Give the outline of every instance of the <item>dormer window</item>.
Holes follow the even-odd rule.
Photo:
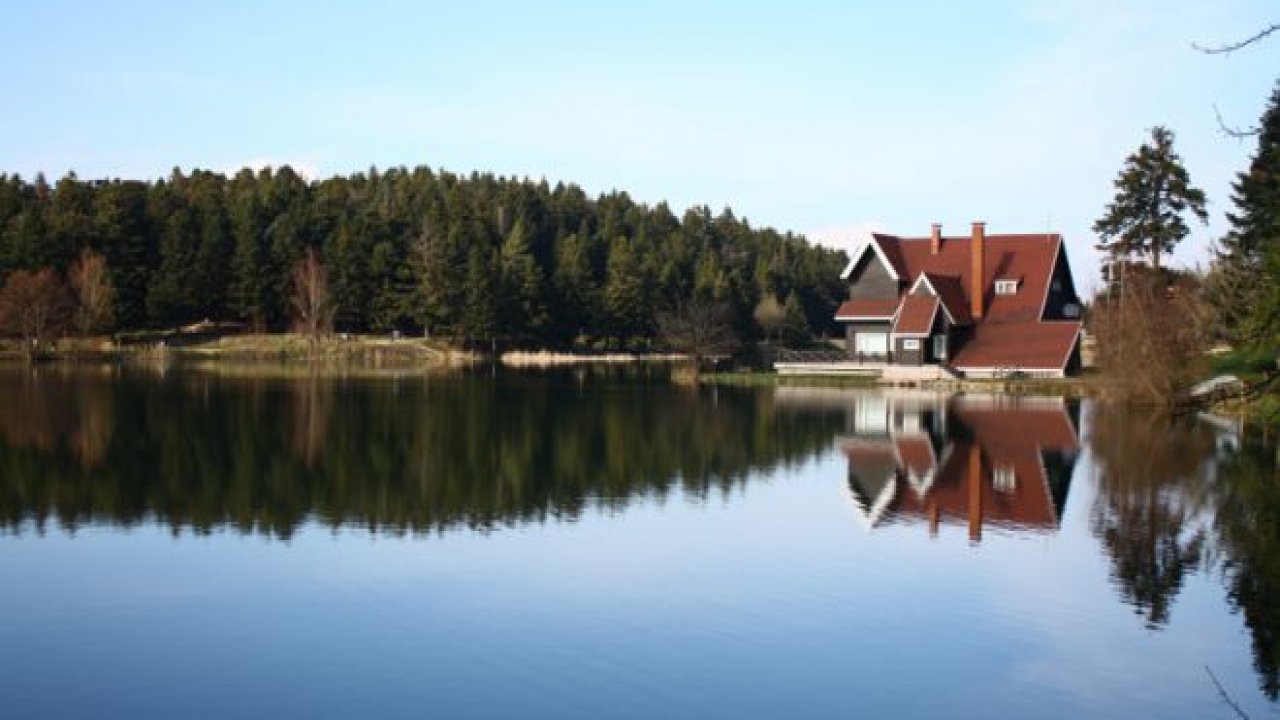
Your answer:
[[[1014,295],[1017,291],[1019,281],[1012,279],[999,279],[995,281],[995,291],[996,295]]]

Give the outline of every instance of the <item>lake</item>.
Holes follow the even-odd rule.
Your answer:
[[[194,370],[47,369],[0,371],[0,715],[8,717],[886,717],[1236,717],[1232,702],[1252,718],[1280,717],[1280,491],[1275,440],[1223,420],[1179,422],[1059,399],[810,388],[687,388],[669,385],[662,370],[472,371],[427,377],[276,378]]]

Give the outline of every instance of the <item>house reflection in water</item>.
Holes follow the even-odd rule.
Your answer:
[[[847,459],[847,487],[859,516],[869,529],[893,522],[923,522],[935,533],[941,523],[967,524],[970,540],[979,541],[986,525],[1021,531],[1053,532],[1058,528],[1079,446],[1077,427],[1078,408],[1062,399],[975,395],[948,396],[922,392],[866,393],[788,398],[797,404],[840,402],[846,409],[847,431],[836,443]]]
[[[942,522],[967,523],[970,540],[980,540],[984,524],[1027,530],[1054,531],[1058,526],[1078,448],[1078,436],[1071,410],[1063,399],[959,396],[943,401],[886,395],[865,395],[855,398],[851,435],[839,443],[848,461],[848,488],[868,528],[887,521],[923,519],[934,533]]]

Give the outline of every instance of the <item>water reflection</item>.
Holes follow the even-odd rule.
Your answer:
[[[787,500],[751,519],[783,517],[778,529],[804,536],[813,517],[834,517],[834,537],[881,544],[948,525],[966,530],[981,552],[964,552],[968,570],[1016,556],[1026,536],[1103,559],[1108,572],[1093,580],[1078,567],[1062,567],[1068,590],[1134,609],[1136,618],[1120,617],[1122,624],[1157,637],[1179,623],[1178,596],[1195,583],[1216,582],[1248,632],[1259,687],[1273,701],[1280,692],[1280,491],[1275,440],[1191,420],[1181,421],[1055,399],[780,388],[775,391],[672,388],[658,377],[586,377],[583,370],[539,376],[483,374],[411,379],[233,378],[177,370],[157,378],[114,369],[69,372],[43,367],[36,373],[0,371],[0,529],[25,535],[30,528],[161,523],[177,531],[235,530],[288,538],[304,523],[365,527],[382,532],[482,529],[576,517],[586,509],[620,510],[636,500],[679,494],[696,500],[736,493],[748,480],[833,453],[840,469],[816,462],[818,472],[754,495]],[[882,553],[887,592],[940,569],[896,562],[950,563],[955,556],[938,545],[903,543],[904,554]],[[847,547],[826,543],[838,560],[794,562],[800,582],[806,566],[819,578],[848,562]],[[760,545],[737,546],[744,534],[722,539],[695,533],[693,543],[723,542],[721,561],[760,551]],[[835,492],[852,500],[853,516],[807,502],[832,503]],[[852,616],[843,603],[817,635]],[[845,531],[857,521],[874,531],[868,538]],[[673,596],[692,581],[680,574]],[[905,533],[874,532],[896,523]],[[1029,614],[1053,610],[1032,602]]]
[[[1112,563],[1112,575],[1124,599],[1153,627],[1168,623],[1171,604],[1188,574],[1199,570],[1206,561],[1210,463],[1217,447],[1214,429],[1206,423],[1177,421],[1149,413],[1136,413],[1099,405],[1094,407],[1089,443],[1094,459],[1098,492],[1090,523]]]
[[[924,522],[934,534],[942,523],[966,524],[971,541],[979,541],[987,524],[1012,531],[1052,532],[1058,529],[1079,447],[1077,427],[1078,406],[1059,398],[1019,398],[979,395],[940,396],[932,393],[898,392],[893,394],[865,393],[826,396],[845,408],[847,424],[839,446],[847,460],[847,485],[858,516],[868,529],[892,522]],[[821,392],[785,389],[780,393],[798,403],[820,404]]]
[[[662,497],[676,490],[694,498],[731,491],[750,475],[823,453],[843,422],[837,413],[776,414],[768,398],[748,391],[687,391],[656,382],[599,380],[587,391],[575,376],[467,376],[350,382],[340,378],[238,379],[177,372],[160,379],[111,371],[106,374],[42,372],[0,374],[0,523],[11,529],[53,521],[70,530],[90,521],[129,525],[152,520],[200,532],[223,526],[287,537],[306,519],[383,530],[438,530],[456,527],[488,528],[551,518],[572,518],[590,506],[619,509],[636,497]]]
[[[1242,434],[1228,423],[1171,418],[1096,404],[1093,409],[1088,443],[1096,474],[1097,493],[1090,524],[1111,563],[1113,581],[1123,601],[1131,605],[1149,627],[1157,629],[1171,622],[1176,598],[1190,575],[1199,571],[1221,572],[1230,604],[1243,617],[1252,639],[1254,663],[1262,691],[1273,701],[1280,697],[1280,562],[1280,475],[1277,471],[1277,447],[1273,437]]]

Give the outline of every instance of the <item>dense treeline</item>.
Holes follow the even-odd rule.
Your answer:
[[[114,291],[114,330],[167,327],[203,320],[242,321],[259,330],[290,327],[291,270],[312,249],[327,268],[335,328],[345,331],[426,331],[471,341],[495,339],[522,346],[649,346],[662,314],[694,298],[728,306],[737,332],[747,340],[764,335],[756,308],[787,307],[789,328],[825,332],[843,290],[837,280],[845,254],[810,244],[801,237],[753,227],[727,209],[717,215],[698,206],[677,217],[664,203],[650,208],[617,191],[593,199],[575,186],[474,174],[463,176],[424,168],[379,170],[310,182],[287,168],[241,171],[232,177],[197,169],[150,183],[119,179],[84,181],[70,173],[51,186],[41,175],[29,182],[15,175],[0,175],[0,283],[14,271],[50,268],[64,279],[86,247],[104,256]]]

